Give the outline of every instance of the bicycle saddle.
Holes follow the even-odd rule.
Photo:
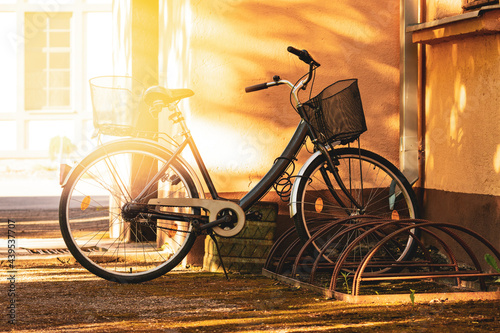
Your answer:
[[[189,97],[194,95],[193,91],[189,89],[168,89],[161,86],[151,86],[144,92],[143,96],[145,103],[151,106],[157,101],[160,100],[166,105],[175,102],[184,98]]]

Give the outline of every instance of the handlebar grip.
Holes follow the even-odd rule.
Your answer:
[[[266,83],[263,83],[259,84],[251,86],[245,88],[245,91],[246,93],[253,92],[260,90],[266,89],[268,88],[268,84]]]
[[[299,57],[301,57],[303,53],[302,51],[295,48],[291,46],[290,45],[287,49],[287,51]]]
[[[306,51],[308,50],[299,50],[291,46],[290,46],[287,48],[288,52],[289,52],[299,57],[299,59],[306,63],[306,64],[313,65],[317,66],[318,67],[321,65],[313,59],[311,55]]]

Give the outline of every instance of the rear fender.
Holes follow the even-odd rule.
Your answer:
[[[114,140],[99,146],[90,153],[107,146],[122,142],[139,143],[153,147],[164,151],[166,155],[174,155],[174,150],[170,148],[160,144],[147,139],[135,138],[126,138],[122,139]],[[205,198],[204,189],[201,183],[197,174],[191,166],[182,156],[178,155],[177,160],[181,165],[189,174],[192,178],[195,185],[198,191],[199,198]],[[67,183],[68,179],[70,178],[78,164],[76,164],[67,174],[63,181],[61,185],[63,188]]]

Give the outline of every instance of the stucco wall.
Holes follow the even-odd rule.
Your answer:
[[[426,15],[427,21],[430,21],[440,19],[451,16],[460,14],[463,12],[462,7],[462,0],[426,0]]]
[[[463,39],[427,46],[426,81],[426,165],[425,169],[426,179],[426,188],[465,193],[500,195],[500,143],[499,139],[500,127],[500,91],[498,90],[500,73],[500,34]]]
[[[186,111],[192,132],[219,191],[246,191],[260,179],[286,145],[300,118],[289,105],[289,91],[283,86],[245,95],[244,86],[270,81],[275,73],[294,82],[307,71],[307,66],[285,50],[289,45],[308,50],[322,66],[318,70],[314,94],[336,80],[354,77],[358,78],[369,131],[362,136],[362,145],[385,156],[397,165],[399,142],[399,1],[376,2],[356,0],[331,1],[237,0],[202,1],[164,1],[160,5],[160,13],[164,18],[160,55],[162,83],[187,87],[195,91],[195,95],[182,105]],[[170,126],[162,121],[161,127]],[[304,162],[305,154],[299,159]]]
[[[425,46],[425,64],[424,106],[425,118],[425,165],[424,169],[425,181],[423,194],[423,217],[432,221],[449,222],[469,228],[477,232],[498,248],[500,244],[500,144],[498,132],[500,132],[500,95],[498,78],[500,74],[500,36],[497,22],[500,14],[498,10],[486,13],[476,18],[433,27],[415,34],[416,40],[431,44]],[[429,21],[462,14],[461,0],[428,0],[426,14]],[[481,258],[485,250],[470,243],[474,252]]]

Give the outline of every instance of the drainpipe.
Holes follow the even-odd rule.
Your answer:
[[[406,27],[410,24],[414,24],[419,22],[419,0],[401,0],[400,5],[401,10],[400,23],[400,97],[400,169],[412,185],[419,179],[419,96],[418,83],[419,83],[418,46],[412,42],[412,34],[406,31]]]
[[[421,207],[423,207],[423,198],[425,187],[425,134],[426,130],[425,107],[425,94],[426,72],[426,48],[425,44],[418,44],[418,100],[418,139],[419,143],[418,150],[418,159],[419,181],[417,185],[420,190],[418,194],[420,199]],[[420,0],[419,7],[419,23],[422,23],[426,21],[426,0]]]

